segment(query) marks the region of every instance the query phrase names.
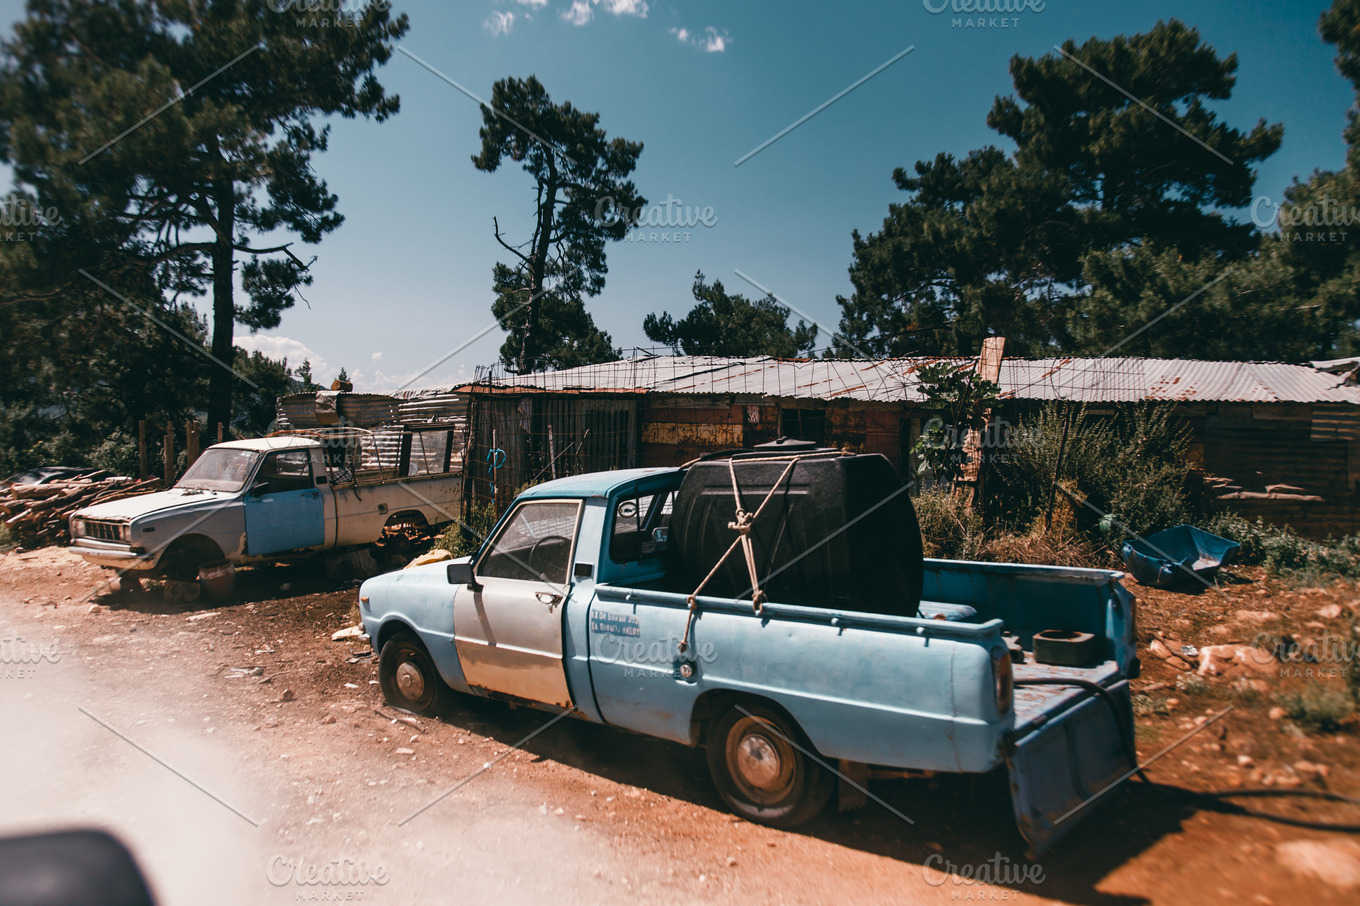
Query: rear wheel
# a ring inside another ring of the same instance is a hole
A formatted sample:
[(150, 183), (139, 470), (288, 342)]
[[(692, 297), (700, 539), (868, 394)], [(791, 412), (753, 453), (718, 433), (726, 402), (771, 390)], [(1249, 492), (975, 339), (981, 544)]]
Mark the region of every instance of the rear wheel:
[(379, 682), (385, 697), (394, 706), (425, 715), (434, 713), (446, 697), (446, 688), (426, 649), (414, 634), (402, 630), (383, 644), (379, 657)]
[(791, 827), (811, 819), (825, 806), (833, 790), (832, 776), (829, 771), (806, 753), (812, 750), (793, 723), (772, 710), (753, 703), (728, 708), (710, 725), (707, 737), (707, 758), (711, 775), (720, 795), (736, 814), (751, 821), (776, 827)]

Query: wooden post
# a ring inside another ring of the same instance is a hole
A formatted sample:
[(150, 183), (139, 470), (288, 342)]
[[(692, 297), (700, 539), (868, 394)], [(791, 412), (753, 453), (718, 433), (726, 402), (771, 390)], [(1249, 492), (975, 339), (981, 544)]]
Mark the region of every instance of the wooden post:
[(164, 476), (167, 484), (173, 483), (176, 477), (175, 439), (173, 422), (167, 422), (163, 451), (163, 460)]
[[(991, 415), (990, 407), (982, 413), (983, 425), (982, 431), (970, 429), (965, 437), (964, 450), (963, 477), (956, 485), (956, 491), (960, 485), (970, 494), (969, 507), (976, 510), (981, 504), (983, 476), (983, 433), (987, 430)], [(982, 349), (975, 369), (980, 378), (998, 384), (1005, 343), (1005, 337), (989, 337), (984, 339)]]
[(192, 466), (198, 457), (200, 452), (199, 441), (199, 426), (196, 419), (190, 419), (186, 421), (186, 443), (187, 461), (188, 465)]
[(1056, 493), (1059, 488), (1058, 482), (1063, 464), (1071, 420), (1071, 401), (1064, 401), (1064, 420), (1063, 429), (1057, 454), (1051, 488), (1049, 490), (1049, 499), (1045, 519), (1045, 535), (1050, 530), (1056, 498)]
[(138, 421), (138, 439), (140, 479), (143, 480), (147, 479), (149, 475), (149, 465), (147, 443), (147, 424), (144, 419)]
[(216, 433), (217, 435), (217, 443), (222, 443), (224, 440), (224, 427), (223, 423), (218, 422), (216, 427), (217, 427)]

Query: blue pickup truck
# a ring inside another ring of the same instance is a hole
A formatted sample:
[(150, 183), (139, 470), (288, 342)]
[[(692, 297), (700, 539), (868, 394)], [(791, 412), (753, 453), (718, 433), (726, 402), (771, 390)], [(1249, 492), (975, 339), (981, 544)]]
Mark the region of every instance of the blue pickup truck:
[[(551, 481), (522, 492), (472, 558), (419, 566), (369, 579), (360, 589), (361, 618), (379, 656), (380, 688), (392, 704), (419, 713), (436, 712), (449, 690), (531, 706), (692, 746), (704, 746), (715, 787), (731, 810), (749, 820), (783, 827), (809, 820), (835, 795), (862, 803), (870, 777), (1008, 771), (1017, 823), (1033, 854), (1043, 850), (1092, 810), (1084, 805), (1136, 767), (1128, 677), (1136, 675), (1135, 604), (1118, 571), (921, 559), (919, 534), (905, 550), (870, 573), (912, 586), (885, 605), (881, 589), (861, 605), (806, 578), (780, 586), (772, 571), (795, 577), (810, 562), (829, 563), (831, 545), (804, 526), (800, 551), (788, 550), (788, 508), (781, 501), (813, 456), (757, 457), (728, 456), (719, 479), (733, 478), (724, 506), (709, 492), (718, 537), (731, 557), (698, 565), (676, 562), (681, 536), (702, 513), (684, 498), (696, 468), (654, 468), (594, 473)], [(762, 543), (787, 549), (772, 560), (768, 550), (744, 558), (751, 526), (778, 527)], [(852, 550), (882, 558), (886, 527)], [(713, 579), (726, 571), (738, 577), (754, 578), (743, 595)], [(851, 522), (892, 509), (863, 500)], [(748, 481), (762, 463), (779, 468), (778, 480)], [(844, 519), (825, 533), (840, 542), (849, 536)], [(882, 498), (910, 505), (899, 484)]]

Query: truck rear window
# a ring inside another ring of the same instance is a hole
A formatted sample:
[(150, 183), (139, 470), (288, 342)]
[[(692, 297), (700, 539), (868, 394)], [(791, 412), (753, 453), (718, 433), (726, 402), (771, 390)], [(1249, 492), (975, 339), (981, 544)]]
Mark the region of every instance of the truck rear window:
[(657, 553), (652, 533), (654, 529), (668, 525), (672, 506), (672, 492), (667, 491), (659, 494), (625, 498), (615, 504), (614, 515), (609, 548), (610, 558), (617, 563), (633, 562)]

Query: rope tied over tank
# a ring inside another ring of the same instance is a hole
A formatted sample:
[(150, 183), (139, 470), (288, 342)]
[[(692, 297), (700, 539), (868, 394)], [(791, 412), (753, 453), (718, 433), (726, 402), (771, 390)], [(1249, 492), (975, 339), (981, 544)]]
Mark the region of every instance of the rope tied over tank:
[[(760, 586), (751, 535), (753, 525), (787, 479), (798, 462), (808, 456), (789, 457), (786, 467), (754, 512), (745, 510), (733, 459), (727, 459), (735, 504), (735, 520), (728, 523), (728, 528), (737, 532), (737, 537), (687, 599), (688, 609), (685, 631), (679, 646), (679, 652), (683, 654), (688, 648), (693, 622), (697, 609), (697, 597), (737, 548), (742, 549), (751, 585), (754, 614), (761, 615), (767, 596)], [(748, 462), (767, 462), (771, 459), (742, 460)]]

